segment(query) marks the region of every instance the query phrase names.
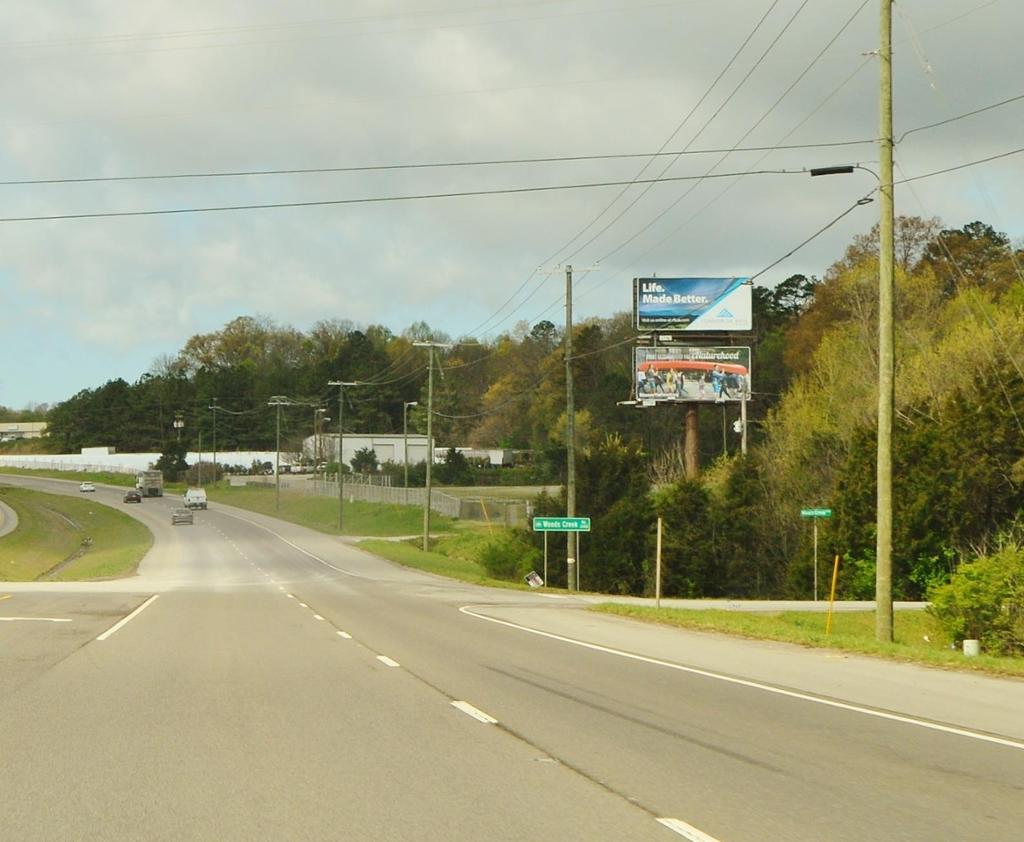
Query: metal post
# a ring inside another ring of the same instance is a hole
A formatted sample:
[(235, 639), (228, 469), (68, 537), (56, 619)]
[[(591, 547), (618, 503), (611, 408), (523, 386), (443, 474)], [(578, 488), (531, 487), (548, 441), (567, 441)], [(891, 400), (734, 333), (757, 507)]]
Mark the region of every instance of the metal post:
[(543, 534), (544, 554), (544, 577), (545, 585), (548, 585), (548, 533), (546, 530)]
[(343, 422), (344, 402), (344, 387), (349, 386), (355, 386), (359, 383), (355, 381), (329, 381), (328, 386), (339, 386), (338, 423), (339, 438), (338, 461), (338, 529), (340, 533), (343, 528), (344, 471), (343, 452), (344, 430)]
[(408, 473), (409, 469), (408, 446), (407, 411), (410, 406), (418, 406), (418, 401), (407, 401), (403, 403), (403, 427), (404, 449), (404, 477), (405, 499), (405, 504), (408, 505), (409, 499), (409, 477)]
[(656, 608), (660, 609), (662, 576), (662, 547), (663, 525), (663, 518), (659, 516), (657, 522), (656, 555)]
[(428, 404), (427, 427), (427, 442), (428, 448), (426, 464), (425, 489), (425, 500), (423, 512), (423, 532), (422, 547), (425, 552), (429, 550), (430, 511), (431, 503), (432, 479), (432, 465), (434, 453), (432, 433), (433, 395), (434, 344), (430, 344), (428, 350)]
[(213, 483), (216, 489), (218, 479), (217, 468), (217, 457), (216, 434), (216, 412), (217, 408), (216, 403), (216, 397), (214, 396), (213, 403), (210, 408), (213, 415)]
[(818, 602), (818, 517), (813, 517), (813, 535), (814, 557), (814, 569), (813, 578), (814, 586), (814, 601)]
[(747, 409), (748, 389), (745, 384), (741, 400), (741, 452), (745, 457), (747, 454)]
[(880, 68), (880, 164), (879, 319), (878, 423), (877, 438), (876, 581), (876, 640), (890, 643), (893, 639), (892, 578), (892, 443), (895, 371), (894, 348), (894, 198), (893, 173), (892, 74), (892, 0), (881, 0), (880, 47), (878, 52)]
[[(567, 473), (566, 489), (567, 501), (567, 517), (574, 517), (576, 500), (575, 453), (575, 423), (573, 377), (572, 368), (572, 265), (566, 265), (566, 283), (565, 302), (566, 322), (564, 342), (565, 346), (566, 392), (566, 427)], [(567, 535), (567, 583), (569, 592), (574, 590), (574, 579), (578, 582), (578, 574), (574, 577), (574, 570), (577, 560), (577, 534), (570, 531)]]

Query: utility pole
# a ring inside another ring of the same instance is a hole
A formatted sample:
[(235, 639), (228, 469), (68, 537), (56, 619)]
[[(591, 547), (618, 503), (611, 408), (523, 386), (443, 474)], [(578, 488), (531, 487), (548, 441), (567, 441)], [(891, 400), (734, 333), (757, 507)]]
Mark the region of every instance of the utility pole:
[[(566, 322), (564, 342), (565, 346), (566, 390), (566, 429), (567, 479), (566, 483), (567, 505), (566, 515), (571, 518), (575, 516), (576, 477), (575, 466), (575, 426), (574, 393), (572, 367), (572, 265), (566, 265), (566, 285), (565, 302)], [(567, 532), (567, 589), (571, 592), (576, 590), (576, 545), (577, 537), (575, 532)]]
[(344, 493), (343, 452), (344, 430), (343, 423), (344, 401), (344, 388), (348, 386), (353, 387), (359, 385), (357, 381), (329, 381), (328, 386), (339, 386), (338, 424), (339, 438), (338, 461), (338, 529), (340, 533), (343, 528), (343, 507)]
[(213, 475), (214, 487), (216, 488), (218, 476), (217, 471), (217, 458), (216, 435), (216, 412), (218, 408), (216, 404), (217, 398), (214, 396), (212, 403), (209, 407), (213, 415), (213, 441), (212, 445), (213, 449)]
[(437, 347), (450, 348), (451, 344), (434, 342), (413, 342), (414, 347), (428, 347), (428, 397), (427, 420), (427, 451), (425, 485), (425, 498), (423, 514), (423, 530), (422, 547), (424, 551), (429, 551), (429, 535), (431, 511), (432, 479), (432, 466), (434, 455), (434, 442), (432, 434), (433, 402), (433, 386), (434, 352)]
[[(198, 435), (198, 450), (197, 473), (197, 483), (199, 487), (202, 487), (202, 432), (200, 428)], [(200, 419), (199, 423), (201, 423), (201, 415)]]
[(880, 213), (879, 274), (879, 356), (878, 389), (876, 551), (876, 640), (890, 643), (893, 639), (892, 578), (892, 444), (895, 373), (894, 340), (894, 218), (892, 60), (892, 0), (881, 0), (880, 45), (878, 53), (880, 68)]
[(279, 395), (275, 395), (268, 401), (268, 405), (276, 407), (276, 451), (275, 474), (275, 511), (279, 511), (280, 505), (280, 443), (281, 405), (290, 405), (290, 402), (286, 396)]

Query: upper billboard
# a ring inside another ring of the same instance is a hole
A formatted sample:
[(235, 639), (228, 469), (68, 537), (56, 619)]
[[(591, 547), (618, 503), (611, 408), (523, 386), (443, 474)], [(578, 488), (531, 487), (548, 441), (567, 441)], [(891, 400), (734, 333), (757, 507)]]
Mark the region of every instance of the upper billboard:
[(747, 277), (713, 278), (685, 277), (681, 278), (634, 278), (634, 300), (637, 329), (641, 331), (695, 332), (748, 331), (752, 329), (752, 287)]

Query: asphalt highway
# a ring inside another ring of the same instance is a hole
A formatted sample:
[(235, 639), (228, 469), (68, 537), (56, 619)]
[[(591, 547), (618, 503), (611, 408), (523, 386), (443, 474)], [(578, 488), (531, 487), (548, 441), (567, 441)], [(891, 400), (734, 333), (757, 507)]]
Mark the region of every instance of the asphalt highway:
[[(189, 526), (170, 526), (170, 498), (123, 507), (119, 491), (98, 487), (97, 498), (144, 520), (157, 538), (137, 576), (111, 583), (0, 584), (0, 752), (4, 773), (0, 837), (13, 839), (666, 840), (1018, 840), (1024, 823), (1024, 683), (950, 673), (790, 647), (659, 628), (585, 612), (581, 600), (472, 587), (397, 567), (343, 541), (257, 515), (213, 504)], [(2, 481), (77, 494), (67, 483), (3, 477)]]

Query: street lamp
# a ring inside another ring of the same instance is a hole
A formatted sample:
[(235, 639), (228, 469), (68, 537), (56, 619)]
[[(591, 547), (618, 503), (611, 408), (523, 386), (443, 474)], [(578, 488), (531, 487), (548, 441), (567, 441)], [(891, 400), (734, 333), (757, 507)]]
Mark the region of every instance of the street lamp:
[[(876, 639), (885, 643), (893, 641), (892, 566), (893, 504), (892, 493), (892, 445), (895, 373), (894, 330), (894, 214), (892, 148), (891, 81), (888, 75), (891, 69), (891, 25), (888, 32), (883, 18), (883, 44), (879, 54), (882, 66), (881, 176), (861, 165), (847, 165), (817, 168), (810, 171), (811, 176), (852, 173), (855, 168), (871, 173), (878, 180), (880, 200), (879, 246), (878, 399), (876, 470)], [(870, 201), (865, 196), (860, 203)]]
[(404, 449), (404, 476), (405, 502), (408, 506), (409, 493), (408, 495), (409, 486), (408, 471), (409, 467), (408, 446), (407, 412), (408, 408), (418, 406), (418, 401), (407, 401), (403, 403), (403, 427)]

